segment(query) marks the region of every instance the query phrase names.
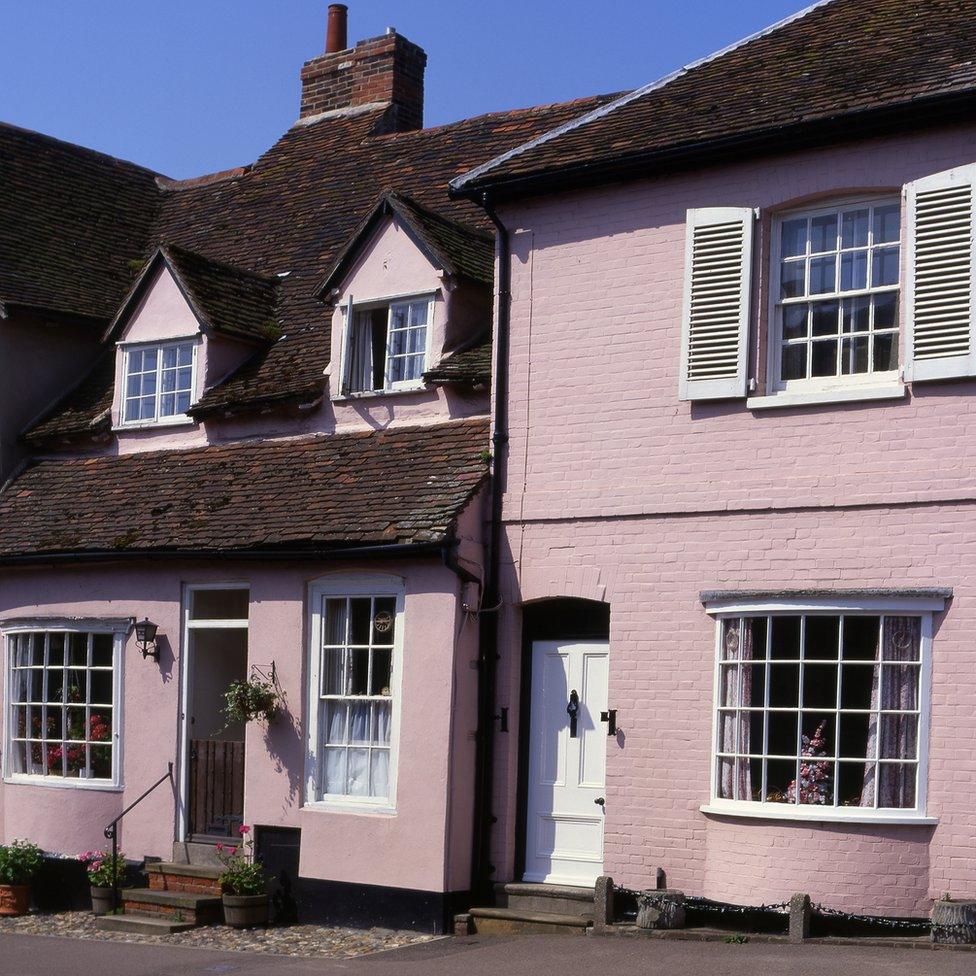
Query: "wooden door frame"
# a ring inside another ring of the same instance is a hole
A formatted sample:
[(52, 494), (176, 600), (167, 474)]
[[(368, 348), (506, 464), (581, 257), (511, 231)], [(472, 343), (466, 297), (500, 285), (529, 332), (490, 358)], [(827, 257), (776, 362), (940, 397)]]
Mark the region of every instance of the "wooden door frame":
[[(527, 848), (529, 776), (529, 758), (531, 742), (531, 716), (533, 645), (541, 641), (589, 642), (598, 640), (608, 642), (608, 692), (609, 688), (610, 604), (577, 598), (553, 598), (522, 605), (519, 609), (521, 613), (520, 683), (518, 709), (518, 725), (519, 735), (517, 747), (515, 842), (514, 874), (515, 880), (521, 880), (525, 872)], [(546, 611), (552, 614), (555, 624), (546, 621), (543, 616)], [(592, 614), (593, 621), (586, 619)]]
[[(207, 629), (191, 625), (190, 612), (193, 593), (198, 591), (215, 590), (250, 590), (250, 583), (237, 580), (233, 581), (183, 584), (183, 603), (180, 667), (180, 689), (178, 721), (177, 762), (177, 792), (175, 841), (182, 843), (189, 841), (190, 753), (192, 740), (189, 723), (190, 704), (192, 700), (195, 651), (193, 647), (192, 632), (197, 629)], [(248, 642), (248, 656), (251, 647)]]

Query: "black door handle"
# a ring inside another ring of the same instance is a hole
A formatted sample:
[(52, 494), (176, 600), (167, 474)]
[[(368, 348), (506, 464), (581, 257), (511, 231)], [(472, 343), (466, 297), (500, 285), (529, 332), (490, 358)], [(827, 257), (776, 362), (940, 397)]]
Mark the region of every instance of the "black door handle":
[(577, 721), (579, 709), (579, 696), (575, 689), (571, 691), (566, 710), (569, 716), (570, 722), (570, 737), (574, 738), (577, 737)]
[(606, 802), (604, 797), (599, 797), (594, 800), (594, 803), (604, 808)]
[(612, 709), (600, 712), (600, 720), (607, 723), (607, 732), (608, 736), (612, 736), (616, 734), (616, 709)]

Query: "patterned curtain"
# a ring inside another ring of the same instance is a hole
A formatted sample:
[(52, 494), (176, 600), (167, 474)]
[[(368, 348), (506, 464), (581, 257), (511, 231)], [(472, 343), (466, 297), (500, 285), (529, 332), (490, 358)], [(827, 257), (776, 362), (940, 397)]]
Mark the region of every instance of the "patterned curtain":
[[(722, 708), (747, 709), (752, 703), (752, 689), (753, 631), (751, 619), (726, 620), (723, 638), (723, 660), (734, 660), (740, 662), (737, 666), (725, 668)], [(721, 769), (720, 797), (731, 799), (752, 800), (750, 760), (743, 758), (733, 762), (722, 760)], [(737, 712), (735, 716), (724, 719), (721, 731), (721, 749), (726, 753), (749, 754), (751, 745), (751, 712)], [(736, 743), (736, 729), (738, 729), (738, 743)]]
[[(897, 662), (918, 662), (920, 646), (920, 617), (889, 616), (885, 617), (873, 675), (867, 755), (884, 759), (914, 759), (917, 755), (917, 717), (913, 715), (877, 715), (877, 709), (915, 711), (918, 706), (918, 665)], [(916, 767), (914, 763), (890, 763), (882, 766), (877, 802), (880, 808), (910, 808), (915, 806)], [(869, 761), (866, 766), (860, 806), (873, 807), (875, 802), (876, 762)]]

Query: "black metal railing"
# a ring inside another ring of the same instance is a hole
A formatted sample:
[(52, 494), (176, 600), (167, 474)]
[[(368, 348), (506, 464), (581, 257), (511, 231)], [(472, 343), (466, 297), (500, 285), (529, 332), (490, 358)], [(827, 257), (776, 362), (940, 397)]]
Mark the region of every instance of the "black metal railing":
[(104, 836), (112, 842), (113, 883), (112, 906), (113, 914), (117, 913), (119, 900), (118, 855), (118, 825), (127, 814), (163, 783), (168, 780), (172, 782), (173, 776), (173, 763), (169, 761), (167, 773), (153, 784), (119, 814), (104, 830)]

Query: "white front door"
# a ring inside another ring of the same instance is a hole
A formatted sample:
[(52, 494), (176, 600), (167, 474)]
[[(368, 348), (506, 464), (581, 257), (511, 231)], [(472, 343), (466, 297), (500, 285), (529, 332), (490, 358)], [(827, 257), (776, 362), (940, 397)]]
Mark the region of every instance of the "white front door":
[[(590, 886), (603, 871), (604, 799), (607, 728), (599, 716), (607, 707), (609, 650), (606, 642), (541, 641), (533, 643), (525, 881)], [(577, 704), (575, 730), (568, 708), (571, 701)]]

